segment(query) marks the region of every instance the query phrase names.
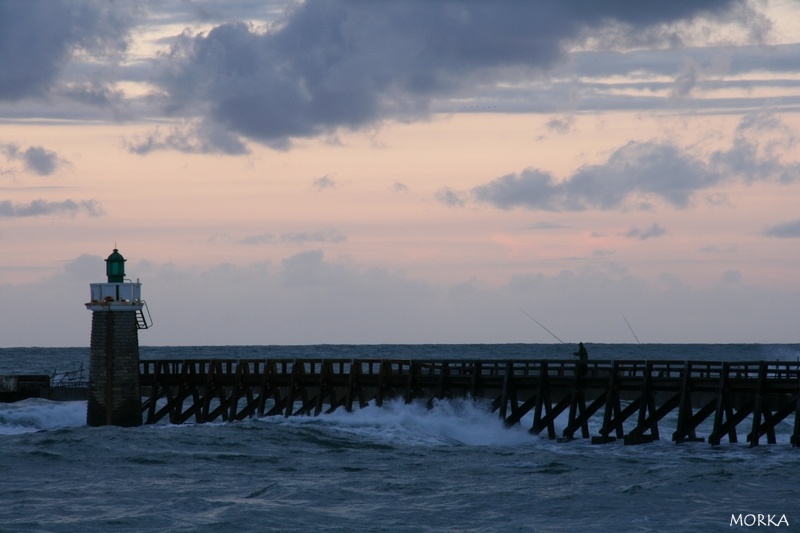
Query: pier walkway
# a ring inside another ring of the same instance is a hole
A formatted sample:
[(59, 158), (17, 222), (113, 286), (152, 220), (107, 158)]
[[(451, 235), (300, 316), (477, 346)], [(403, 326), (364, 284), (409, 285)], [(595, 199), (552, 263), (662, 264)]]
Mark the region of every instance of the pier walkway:
[[(800, 364), (784, 362), (637, 361), (483, 360), (278, 359), (140, 360), (140, 382), (145, 423), (151, 424), (166, 419), (172, 423), (242, 420), (249, 417), (317, 415), (341, 408), (348, 410), (395, 399), (433, 403), (436, 399), (468, 397), (492, 403), (491, 407), (509, 427), (532, 417), (530, 432), (556, 439), (591, 438), (591, 443), (602, 444), (620, 439), (627, 444), (639, 444), (659, 440), (667, 426), (673, 442), (706, 441), (716, 446), (724, 440), (736, 444), (742, 431), (750, 446), (776, 443), (776, 426), (792, 427), (790, 441), (793, 447), (800, 446)], [(590, 435), (589, 420), (600, 430)], [(559, 436), (556, 431), (556, 418), (563, 429)]]

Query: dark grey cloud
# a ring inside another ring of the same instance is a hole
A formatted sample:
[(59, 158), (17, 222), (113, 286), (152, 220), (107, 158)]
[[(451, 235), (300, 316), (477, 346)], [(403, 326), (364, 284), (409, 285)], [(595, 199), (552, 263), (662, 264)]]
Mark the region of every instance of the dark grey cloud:
[(800, 44), (792, 43), (778, 46), (770, 46), (755, 44), (734, 47), (720, 46), (686, 47), (679, 50), (658, 48), (617, 51), (601, 50), (576, 52), (571, 54), (569, 64), (564, 66), (564, 71), (568, 69), (590, 78), (626, 77), (636, 74), (638, 78), (646, 78), (652, 76), (673, 76), (679, 72), (684, 72), (689, 68), (706, 72), (710, 74), (739, 76), (757, 71), (792, 74), (800, 70)]
[(0, 96), (0, 100), (17, 100), (32, 96), (45, 97), (57, 83), (58, 77), (67, 62), (79, 55), (91, 57), (110, 57), (124, 52), (127, 46), (128, 33), (141, 11), (139, 1), (111, 2), (103, 0), (27, 0), (0, 2)]
[(47, 176), (52, 174), (62, 166), (66, 164), (66, 160), (62, 159), (57, 153), (40, 146), (33, 146), (23, 149), (15, 144), (5, 144), (0, 146), (0, 153), (4, 154), (9, 161), (21, 161), (26, 171), (41, 176)]
[[(180, 126), (157, 131), (127, 143), (129, 151), (143, 155), (159, 149), (192, 153), (248, 154), (247, 141), (254, 140), (280, 150), (290, 149), (293, 138), (330, 134), (339, 128), (356, 129), (393, 119), (414, 120), (437, 112), (570, 112), (589, 109), (651, 109), (655, 106), (689, 107), (698, 89), (780, 87), (782, 108), (800, 108), (800, 97), (793, 96), (799, 83), (792, 75), (775, 80), (776, 74), (798, 72), (798, 45), (747, 47), (707, 46), (689, 22), (695, 15), (714, 19), (704, 27), (723, 24), (740, 26), (757, 42), (769, 23), (743, 0), (704, 0), (696, 2), (668, 2), (665, 6), (631, 7), (623, 0), (595, 3), (586, 0), (488, 3), (465, 1), (399, 0), (388, 6), (363, 1), (315, 0), (308, 2), (243, 0), (176, 2), (81, 0), (33, 0), (29, 2), (5, 2), (0, 8), (0, 116), (20, 118), (91, 119), (179, 118)], [(158, 44), (175, 47), (155, 64), (149, 57), (121, 63), (132, 27), (142, 25), (145, 35), (160, 25), (194, 26), (211, 22), (219, 25), (203, 35), (185, 34), (163, 38)], [(767, 102), (756, 92), (752, 95), (704, 98), (704, 105), (718, 110), (751, 108)], [(157, 86), (150, 98), (127, 94), (117, 82), (153, 83)], [(568, 121), (551, 122), (552, 133), (569, 131)], [(773, 73), (769, 77), (725, 78), (757, 71)], [(627, 83), (609, 82), (611, 78), (634, 77)]]
[(344, 128), (357, 129), (389, 118), (413, 119), (428, 115), (435, 98), (455, 95), (487, 85), (487, 79), (511, 78), (547, 70), (565, 58), (565, 42), (583, 39), (593, 30), (612, 24), (616, 37), (640, 35), (642, 29), (657, 28), (661, 33), (669, 24), (699, 15), (726, 16), (743, 3), (738, 0), (706, 0), (641, 3), (625, 1), (556, 0), (501, 2), (407, 0), (394, 2), (312, 0), (301, 3), (269, 32), (244, 23), (224, 23), (201, 35), (183, 34), (162, 63), (158, 82), (165, 96), (164, 109), (174, 116), (201, 118), (198, 134), (210, 121), (240, 136), (285, 149), (292, 138), (314, 136)]
[(714, 152), (703, 159), (668, 141), (630, 142), (614, 151), (604, 163), (581, 167), (572, 175), (560, 181), (549, 173), (529, 167), (518, 173), (509, 174), (472, 189), (472, 197), (478, 202), (490, 204), (501, 209), (523, 208), (557, 211), (577, 211), (589, 209), (650, 208), (650, 199), (659, 199), (678, 208), (687, 208), (697, 192), (728, 181), (737, 180), (746, 182), (765, 181), (792, 182), (800, 178), (800, 164), (782, 162), (780, 154), (794, 146), (794, 140), (777, 119), (768, 113), (756, 113), (745, 117), (738, 126), (731, 148)]
[(762, 233), (763, 235), (772, 237), (785, 238), (800, 238), (800, 219), (783, 223), (767, 227)]
[(94, 217), (104, 215), (105, 213), (100, 204), (95, 200), (88, 200), (76, 201), (70, 199), (62, 201), (54, 202), (43, 200), (35, 200), (27, 204), (19, 204), (6, 200), (0, 202), (0, 218), (14, 218), (59, 215), (74, 216), (81, 213)]
[[(667, 107), (697, 110), (698, 102), (691, 97), (703, 93), (703, 109), (719, 112), (734, 110), (745, 112), (760, 106), (793, 110), (800, 108), (800, 99), (796, 95), (800, 84), (795, 75), (800, 69), (800, 44), (790, 43), (772, 46), (754, 44), (743, 46), (693, 46), (689, 47), (661, 46), (623, 50), (604, 49), (570, 52), (568, 61), (554, 66), (546, 79), (519, 83), (507, 83), (502, 86), (473, 86), (470, 95), (471, 107), (456, 105), (445, 99), (435, 102), (434, 109), (440, 112), (491, 110), (497, 112), (536, 112), (559, 113), (587, 110), (648, 110)], [(563, 125), (556, 121), (552, 132), (559, 133), (558, 127)]]
[[(246, 142), (252, 139), (282, 151), (291, 147), (291, 139), (374, 125), (388, 119), (414, 120), (434, 112), (564, 112), (611, 109), (647, 109), (666, 105), (689, 108), (698, 89), (781, 87), (780, 107), (800, 109), (795, 76), (778, 74), (798, 72), (799, 45), (761, 46), (706, 46), (708, 39), (695, 33), (699, 27), (737, 26), (757, 42), (769, 28), (768, 20), (742, 0), (708, 0), (667, 3), (663, 6), (631, 7), (623, 0), (595, 3), (586, 0), (488, 3), (461, 1), (398, 0), (389, 7), (364, 1), (322, 0), (295, 3), (290, 0), (178, 1), (33, 0), (0, 4), (0, 117), (93, 120), (179, 117), (184, 125), (153, 133), (128, 143), (129, 151), (143, 155), (156, 150), (177, 150), (189, 153), (249, 154)], [(218, 23), (209, 33), (165, 37), (156, 44), (175, 45), (154, 73), (152, 57), (120, 62), (133, 27), (144, 27), (143, 35), (165, 25), (190, 27)], [(718, 110), (751, 108), (768, 103), (755, 91), (754, 95), (704, 97), (703, 105)], [(159, 99), (127, 94), (117, 82), (155, 83)], [(772, 73), (767, 77), (726, 78), (756, 71)], [(713, 19), (695, 27), (688, 23), (695, 15)], [(636, 78), (626, 83), (608, 81), (611, 76)], [(553, 122), (554, 133), (569, 125)]]
[(258, 20), (269, 21), (277, 18), (284, 14), (287, 8), (287, 0), (193, 0), (189, 2), (185, 1), (158, 2), (158, 15), (163, 23), (187, 26), (198, 23), (223, 23), (233, 20)]
[(401, 182), (396, 182), (392, 185), (391, 190), (394, 192), (408, 192), (409, 189), (408, 186)]
[(96, 80), (95, 81), (66, 83), (61, 87), (53, 91), (54, 95), (58, 96), (74, 102), (90, 106), (102, 108), (107, 107), (122, 107), (124, 104), (124, 94), (122, 91), (113, 89)]

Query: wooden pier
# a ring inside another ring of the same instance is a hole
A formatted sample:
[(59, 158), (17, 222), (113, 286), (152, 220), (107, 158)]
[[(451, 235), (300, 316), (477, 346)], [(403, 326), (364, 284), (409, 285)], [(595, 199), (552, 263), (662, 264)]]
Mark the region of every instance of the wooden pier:
[[(489, 402), (508, 427), (522, 422), (523, 418), (532, 414), (531, 433), (567, 441), (577, 437), (590, 438), (596, 445), (621, 439), (626, 444), (640, 444), (660, 439), (669, 419), (670, 439), (676, 442), (705, 441), (716, 446), (726, 439), (731, 443), (739, 442), (738, 431), (746, 431), (746, 442), (755, 447), (765, 438), (770, 445), (776, 443), (776, 428), (779, 424), (792, 425), (790, 443), (800, 447), (800, 364), (784, 362), (616, 361), (511, 360), (507, 361), (338, 359), (248, 360), (202, 359), (139, 361), (144, 423), (153, 424), (165, 418), (172, 423), (244, 420), (249, 417), (314, 415), (373, 404), (378, 406), (390, 399), (433, 403), (436, 399), (469, 397)], [(589, 420), (595, 425), (602, 419), (597, 435), (590, 435)], [(556, 418), (564, 426), (560, 436), (556, 431)]]

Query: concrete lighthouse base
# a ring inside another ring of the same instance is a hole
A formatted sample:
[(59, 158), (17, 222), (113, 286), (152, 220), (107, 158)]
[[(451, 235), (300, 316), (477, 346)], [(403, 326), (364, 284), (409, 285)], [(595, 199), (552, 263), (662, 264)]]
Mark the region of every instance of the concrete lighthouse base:
[(102, 310), (93, 312), (92, 319), (89, 388), (89, 395), (87, 407), (87, 425), (92, 426), (112, 425), (129, 427), (142, 425), (141, 402), (139, 379), (139, 351), (137, 322), (135, 312)]

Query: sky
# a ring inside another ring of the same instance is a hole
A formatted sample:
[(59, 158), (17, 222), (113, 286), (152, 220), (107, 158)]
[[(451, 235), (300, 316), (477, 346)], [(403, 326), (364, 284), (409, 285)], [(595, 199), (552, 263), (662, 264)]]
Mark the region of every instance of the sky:
[(225, 0), (186, 1), (0, 0), (0, 346), (88, 346), (90, 340), (89, 283), (106, 282), (104, 260), (116, 246), (126, 259), (126, 276), (140, 282), (154, 326), (139, 333), (141, 345), (201, 345), (459, 343), (800, 343), (800, 156), (800, 3), (792, 0), (677, 0), (669, 2), (570, 0), (507, 1)]

